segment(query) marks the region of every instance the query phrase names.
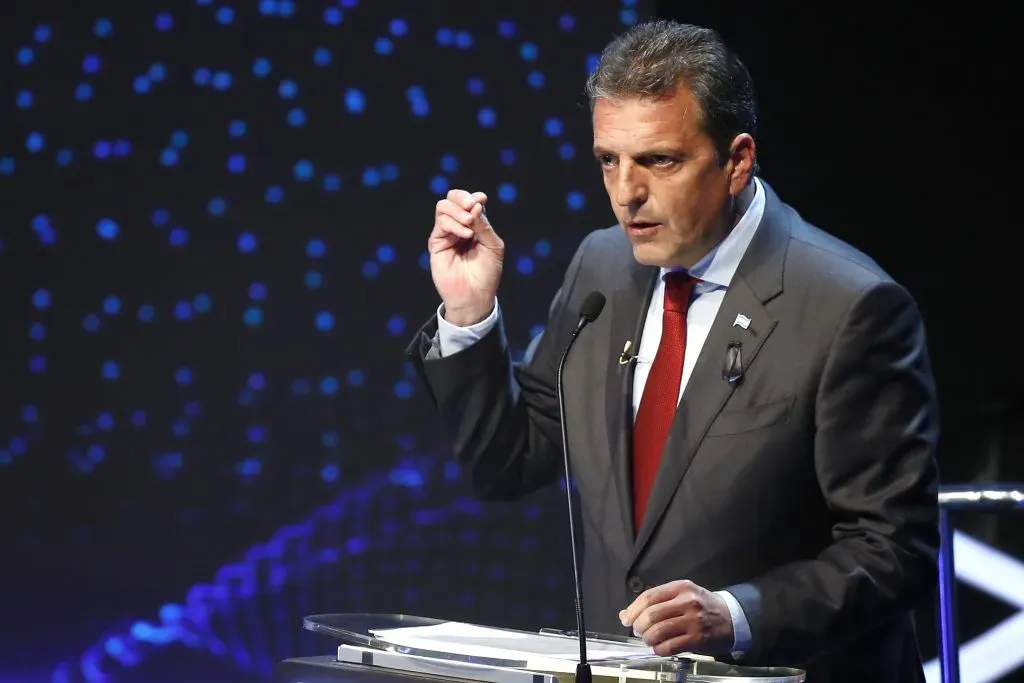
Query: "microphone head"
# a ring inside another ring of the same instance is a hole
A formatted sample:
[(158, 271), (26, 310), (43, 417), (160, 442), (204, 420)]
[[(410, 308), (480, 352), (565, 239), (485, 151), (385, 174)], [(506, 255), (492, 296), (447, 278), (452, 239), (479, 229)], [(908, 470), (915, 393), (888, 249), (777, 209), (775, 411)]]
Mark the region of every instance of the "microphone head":
[(588, 323), (592, 323), (600, 314), (606, 302), (606, 298), (600, 291), (592, 291), (585, 299), (580, 310), (580, 317), (586, 319)]

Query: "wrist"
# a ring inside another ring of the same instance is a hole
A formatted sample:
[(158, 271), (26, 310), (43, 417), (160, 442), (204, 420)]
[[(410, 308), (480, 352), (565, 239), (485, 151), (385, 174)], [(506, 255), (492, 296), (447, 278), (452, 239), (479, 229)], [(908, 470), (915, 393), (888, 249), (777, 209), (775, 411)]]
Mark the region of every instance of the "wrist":
[(488, 306), (473, 306), (453, 308), (445, 304), (443, 308), (443, 316), (445, 321), (457, 327), (468, 327), (479, 323), (485, 320), (490, 315), (494, 307), (493, 299)]

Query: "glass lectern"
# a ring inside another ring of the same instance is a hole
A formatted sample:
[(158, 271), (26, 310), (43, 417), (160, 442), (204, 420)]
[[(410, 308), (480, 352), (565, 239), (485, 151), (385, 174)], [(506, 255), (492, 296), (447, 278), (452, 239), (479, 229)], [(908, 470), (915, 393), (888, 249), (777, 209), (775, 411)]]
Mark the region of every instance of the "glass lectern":
[[(289, 659), (277, 664), (274, 683), (406, 683), (412, 681), (486, 681), (492, 683), (574, 683), (579, 654), (578, 641), (574, 634), (547, 629), (536, 632), (515, 630), (399, 614), (352, 614), (315, 614), (304, 619), (303, 628), (338, 641), (336, 654), (319, 657)], [(761, 668), (736, 666), (699, 655), (656, 656), (639, 639), (595, 635), (587, 640), (587, 656), (596, 683), (625, 683), (629, 681), (677, 681), (695, 683), (803, 683), (806, 675), (802, 670), (782, 667)]]

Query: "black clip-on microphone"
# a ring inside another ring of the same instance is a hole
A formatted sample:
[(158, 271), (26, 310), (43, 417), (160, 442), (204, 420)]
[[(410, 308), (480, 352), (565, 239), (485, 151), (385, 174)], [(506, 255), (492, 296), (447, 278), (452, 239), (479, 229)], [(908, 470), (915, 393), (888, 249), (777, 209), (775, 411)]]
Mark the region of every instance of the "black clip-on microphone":
[(584, 621), (582, 589), (577, 556), (576, 529), (573, 511), (571, 477), (563, 386), (563, 369), (570, 350), (583, 328), (597, 318), (603, 309), (607, 298), (599, 292), (595, 291), (588, 295), (581, 306), (579, 319), (565, 348), (560, 359), (557, 372), (557, 391), (560, 417), (569, 519), (576, 598), (576, 614), (580, 653), (580, 659), (576, 672), (575, 683), (592, 683), (592, 676), (586, 653), (586, 633)]

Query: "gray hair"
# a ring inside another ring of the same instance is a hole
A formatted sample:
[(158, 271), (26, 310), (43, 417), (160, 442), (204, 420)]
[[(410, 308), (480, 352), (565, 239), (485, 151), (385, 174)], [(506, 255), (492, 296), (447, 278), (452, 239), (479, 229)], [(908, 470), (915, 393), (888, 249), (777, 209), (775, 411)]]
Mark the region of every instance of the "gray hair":
[(606, 46), (595, 69), (585, 85), (592, 111), (597, 99), (656, 98), (670, 96), (681, 83), (691, 92), (699, 107), (700, 119), (704, 129), (714, 143), (721, 163), (727, 159), (731, 143), (738, 133), (756, 135), (757, 113), (752, 81), (744, 64), (726, 45), (718, 33), (711, 29), (665, 20), (636, 24)]

